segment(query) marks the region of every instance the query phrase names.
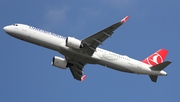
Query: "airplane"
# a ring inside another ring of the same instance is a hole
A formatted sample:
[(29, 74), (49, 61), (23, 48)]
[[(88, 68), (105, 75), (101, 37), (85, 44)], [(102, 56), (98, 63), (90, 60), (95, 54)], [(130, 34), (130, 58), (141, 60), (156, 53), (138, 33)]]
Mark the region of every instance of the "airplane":
[(113, 35), (114, 31), (128, 20), (129, 16), (127, 16), (118, 22), (94, 34), (84, 39), (80, 40), (70, 36), (66, 37), (57, 34), (44, 30), (29, 25), (23, 24), (18, 24), (18, 23), (6, 26), (3, 28), (5, 32), (11, 36), (21, 40), (35, 44), (49, 49), (57, 51), (61, 54), (64, 55), (64, 58), (56, 56), (53, 57), (51, 64), (56, 67), (63, 69), (65, 69), (69, 68), (75, 80), (83, 81), (86, 77), (87, 76), (83, 73), (83, 69), (86, 64), (97, 64), (116, 70), (124, 72), (138, 74), (149, 75), (150, 78), (152, 82), (156, 82), (159, 75), (160, 76), (167, 76), (167, 74), (163, 69), (168, 66), (172, 62), (170, 61), (164, 61), (166, 56), (168, 52), (168, 50), (164, 49), (160, 49), (148, 57), (141, 61), (131, 58), (125, 55), (121, 55), (104, 49), (97, 47), (100, 45), (102, 45), (105, 40)]

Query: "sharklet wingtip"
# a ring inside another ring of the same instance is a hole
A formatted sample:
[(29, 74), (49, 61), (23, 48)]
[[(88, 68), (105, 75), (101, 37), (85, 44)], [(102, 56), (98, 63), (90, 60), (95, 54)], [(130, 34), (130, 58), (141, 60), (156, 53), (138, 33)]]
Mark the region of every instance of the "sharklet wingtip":
[(130, 16), (127, 16), (120, 21), (123, 23), (125, 23), (128, 19)]
[(81, 77), (81, 82), (82, 80), (83, 82), (86, 77), (86, 75), (85, 75)]

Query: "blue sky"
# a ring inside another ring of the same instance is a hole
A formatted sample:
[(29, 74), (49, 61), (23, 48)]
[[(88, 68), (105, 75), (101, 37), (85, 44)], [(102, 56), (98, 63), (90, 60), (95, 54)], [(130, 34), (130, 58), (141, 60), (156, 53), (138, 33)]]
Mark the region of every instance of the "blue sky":
[(159, 77), (157, 83), (151, 82), (148, 76), (143, 75), (129, 74), (117, 71), (98, 65), (86, 65), (84, 71), (87, 76), (86, 81), (82, 82), (74, 80), (69, 70), (59, 69), (50, 65), (53, 55), (62, 56), (57, 52), (25, 42), (16, 39), (8, 35), (1, 28), (0, 33), (0, 81), (0, 101), (3, 102), (58, 102), (83, 102), (110, 102), (114, 101), (157, 102), (162, 102), (179, 101), (180, 88), (180, 70), (179, 66), (180, 38), (180, 12), (180, 1), (174, 0), (169, 1), (167, 0), (149, 1), (137, 0), (99, 0), (92, 2), (92, 0), (81, 1), (59, 0), (46, 0), (42, 1), (38, 0), (0, 0), (0, 28), (13, 23), (22, 23), (30, 25), (65, 36), (71, 36), (82, 39), (101, 30), (110, 25), (119, 21), (127, 15), (131, 16), (125, 24), (115, 31), (113, 36), (104, 42), (100, 47), (120, 54), (124, 54), (136, 59), (141, 60), (145, 58), (159, 49), (164, 48), (169, 50), (169, 53), (165, 60), (171, 60), (173, 63), (164, 70), (168, 73), (168, 77)]

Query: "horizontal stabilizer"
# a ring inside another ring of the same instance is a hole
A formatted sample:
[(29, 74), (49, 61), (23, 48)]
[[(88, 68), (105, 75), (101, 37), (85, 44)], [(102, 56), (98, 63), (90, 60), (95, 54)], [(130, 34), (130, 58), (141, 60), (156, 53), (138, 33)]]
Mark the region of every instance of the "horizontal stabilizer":
[(152, 70), (160, 71), (164, 69), (166, 67), (172, 62), (169, 61), (165, 61), (165, 62), (158, 64), (149, 68), (153, 69)]
[(151, 81), (156, 82), (158, 77), (157, 75), (149, 75), (149, 76), (151, 80)]

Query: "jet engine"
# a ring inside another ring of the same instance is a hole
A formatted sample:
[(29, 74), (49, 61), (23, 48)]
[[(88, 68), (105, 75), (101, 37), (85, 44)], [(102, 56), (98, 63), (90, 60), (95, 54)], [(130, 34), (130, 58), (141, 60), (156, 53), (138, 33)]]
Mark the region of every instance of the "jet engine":
[(60, 57), (54, 56), (51, 63), (53, 67), (54, 66), (59, 68), (66, 69), (67, 68), (68, 62), (67, 63), (66, 59)]
[(72, 48), (78, 49), (82, 48), (82, 46), (81, 41), (73, 37), (67, 37), (66, 40), (66, 46)]

